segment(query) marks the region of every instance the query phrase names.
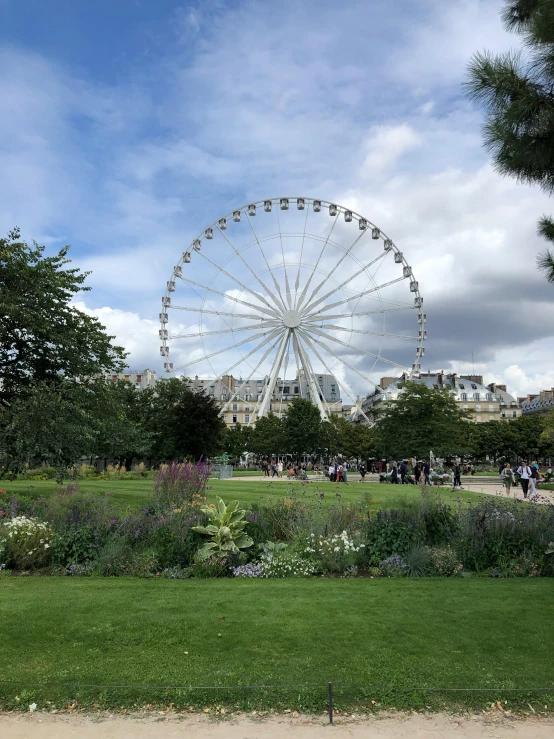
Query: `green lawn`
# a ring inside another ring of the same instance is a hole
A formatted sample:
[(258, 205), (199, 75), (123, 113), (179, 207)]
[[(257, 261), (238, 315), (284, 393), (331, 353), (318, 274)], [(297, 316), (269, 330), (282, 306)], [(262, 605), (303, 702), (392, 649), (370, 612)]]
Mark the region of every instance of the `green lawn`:
[[(155, 686), (278, 686), (332, 683), (355, 686), (396, 686), (364, 689), (358, 687), (334, 688), (339, 708), (358, 706), (404, 707), (487, 706), (494, 700), (508, 700), (508, 707), (550, 706), (554, 698), (554, 591), (551, 580), (431, 579), (370, 580), (326, 579), (296, 580), (200, 580), (0, 578), (0, 625), (1, 642), (0, 679), (20, 684), (0, 683), (0, 708), (24, 707), (35, 701), (41, 709), (49, 699), (56, 707), (78, 700), (80, 706), (127, 707), (164, 703), (179, 707), (216, 705), (245, 708), (289, 707), (304, 710), (325, 710), (326, 689), (322, 687), (254, 690), (161, 690)], [(499, 688), (487, 694), (413, 691), (413, 687), (468, 688)], [(79, 687), (75, 684), (135, 686), (121, 689)], [(31, 682), (71, 683), (63, 687), (30, 686)], [(553, 686), (550, 693), (533, 693), (532, 688)], [(507, 688), (530, 688), (525, 694), (508, 692)]]
[[(416, 486), (407, 486), (353, 482), (346, 485), (327, 482), (311, 482), (307, 483), (251, 479), (243, 481), (239, 480), (210, 480), (209, 498), (213, 500), (217, 494), (226, 501), (237, 499), (244, 505), (248, 506), (265, 498), (274, 498), (286, 495), (295, 495), (309, 499), (324, 494), (324, 501), (331, 503), (341, 500), (345, 502), (359, 502), (363, 493), (368, 493), (374, 501), (378, 501), (381, 507), (394, 507), (401, 498), (407, 500), (419, 497), (420, 489)], [(115, 502), (123, 506), (137, 506), (147, 504), (149, 495), (152, 490), (152, 480), (101, 480), (92, 478), (79, 481), (82, 492), (101, 494), (112, 493)], [(18, 494), (33, 497), (52, 494), (56, 486), (54, 480), (34, 481), (17, 480), (12, 482), (0, 481), (0, 487), (10, 494)], [(476, 500), (482, 496), (476, 493), (463, 491), (452, 493), (448, 487), (434, 488), (444, 501), (453, 503), (459, 500)]]

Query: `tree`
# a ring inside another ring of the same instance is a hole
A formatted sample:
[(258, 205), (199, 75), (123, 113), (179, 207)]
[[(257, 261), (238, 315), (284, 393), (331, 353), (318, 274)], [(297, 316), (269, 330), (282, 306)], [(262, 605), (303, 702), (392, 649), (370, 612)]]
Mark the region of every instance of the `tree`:
[(298, 461), (303, 453), (312, 453), (321, 447), (321, 431), (322, 423), (320, 413), (317, 407), (307, 399), (295, 398), (288, 406), (284, 421), (285, 440), (289, 451), (295, 453)]
[(225, 425), (219, 413), (219, 409), (212, 396), (193, 390), (187, 378), (174, 378), (158, 382), (155, 387), (141, 391), (144, 401), (147, 405), (145, 426), (147, 431), (153, 434), (152, 455), (156, 461), (170, 461), (188, 457), (196, 459), (215, 455), (222, 447), (225, 429)]
[[(520, 34), (527, 51), (527, 55), (517, 52), (500, 55), (483, 52), (475, 54), (468, 68), (468, 80), (465, 85), (469, 97), (485, 107), (484, 145), (492, 154), (495, 167), (501, 174), (514, 176), (521, 182), (537, 184), (550, 195), (554, 190), (554, 0), (506, 0), (502, 16), (506, 29)], [(548, 249), (538, 257), (538, 267), (550, 282), (554, 282), (554, 254)], [(537, 232), (547, 240), (554, 243), (554, 222), (550, 216), (543, 216), (539, 221)]]
[(6, 407), (20, 394), (36, 383), (54, 383), (61, 377), (69, 378), (90, 377), (121, 368), (125, 354), (122, 348), (111, 344), (111, 340), (98, 320), (85, 314), (71, 304), (76, 294), (91, 289), (83, 284), (89, 273), (82, 273), (76, 268), (68, 268), (68, 245), (51, 257), (44, 257), (44, 247), (35, 243), (32, 248), (20, 239), (20, 232), (16, 229), (0, 240), (0, 403)]
[(377, 439), (381, 453), (387, 457), (399, 459), (412, 456), (428, 458), (431, 451), (437, 456), (447, 457), (466, 454), (470, 445), (470, 430), (467, 422), (469, 418), (468, 413), (460, 409), (447, 389), (433, 389), (415, 381), (407, 381), (397, 401), (386, 406), (376, 425)]
[(231, 458), (236, 460), (240, 458), (243, 453), (247, 451), (252, 451), (252, 438), (254, 430), (251, 426), (242, 426), (239, 422), (235, 426), (226, 429), (224, 437), (224, 447), (225, 451)]
[(285, 443), (284, 428), (283, 421), (273, 413), (270, 413), (266, 416), (261, 418), (257, 421), (251, 436), (251, 443), (252, 451), (259, 455), (266, 456), (278, 455), (287, 451)]

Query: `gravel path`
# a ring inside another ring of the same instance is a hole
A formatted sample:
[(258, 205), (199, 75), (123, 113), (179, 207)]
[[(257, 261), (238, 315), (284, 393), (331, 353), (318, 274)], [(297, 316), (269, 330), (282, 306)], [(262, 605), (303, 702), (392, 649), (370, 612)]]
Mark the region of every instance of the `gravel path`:
[(403, 737), (414, 739), (485, 739), (492, 736), (501, 739), (550, 739), (554, 736), (554, 717), (537, 717), (516, 719), (495, 713), (466, 717), (443, 714), (426, 715), (410, 715), (353, 720), (329, 726), (324, 719), (292, 718), (283, 717), (259, 720), (241, 717), (224, 721), (215, 721), (205, 717), (186, 716), (182, 718), (161, 716), (140, 717), (87, 715), (15, 714), (0, 716), (0, 739), (130, 739), (236, 739), (319, 739), (325, 736), (335, 739), (397, 739)]

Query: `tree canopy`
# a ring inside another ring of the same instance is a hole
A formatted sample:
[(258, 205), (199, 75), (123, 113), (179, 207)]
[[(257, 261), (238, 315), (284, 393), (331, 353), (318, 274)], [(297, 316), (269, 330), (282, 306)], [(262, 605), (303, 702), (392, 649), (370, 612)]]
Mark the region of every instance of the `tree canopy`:
[(419, 382), (407, 381), (396, 402), (386, 406), (376, 423), (377, 442), (380, 453), (396, 459), (412, 457), (428, 458), (431, 451), (437, 456), (446, 457), (465, 454), (470, 448), (470, 431), (466, 422), (469, 417), (467, 413), (459, 408), (456, 402), (447, 389), (432, 389)]
[(67, 256), (70, 247), (66, 246), (52, 257), (44, 257), (44, 247), (34, 243), (32, 248), (20, 239), (20, 232), (16, 229), (0, 240), (0, 403), (6, 407), (19, 395), (35, 384), (56, 382), (61, 378), (72, 379), (90, 377), (120, 368), (125, 355), (122, 348), (114, 345), (99, 321), (77, 309), (72, 303), (76, 294), (91, 289), (84, 284), (88, 274), (67, 266), (70, 262)]
[[(485, 51), (476, 53), (470, 62), (467, 81), (465, 85), (468, 96), (485, 108), (484, 143), (492, 155), (495, 167), (501, 174), (514, 176), (521, 182), (536, 184), (550, 195), (554, 189), (554, 0), (506, 0), (502, 15), (505, 29), (521, 36), (525, 52), (521, 51), (497, 55)], [(538, 259), (538, 265), (550, 282), (554, 282), (554, 254), (548, 248)], [(543, 216), (538, 223), (538, 233), (549, 241), (554, 241), (554, 222), (550, 216)]]

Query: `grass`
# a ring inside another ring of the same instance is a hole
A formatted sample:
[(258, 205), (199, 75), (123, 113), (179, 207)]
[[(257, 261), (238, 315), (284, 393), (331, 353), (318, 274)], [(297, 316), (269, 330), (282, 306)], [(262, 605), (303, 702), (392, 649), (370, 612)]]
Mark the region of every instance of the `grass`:
[[(344, 502), (359, 502), (363, 493), (367, 493), (384, 508), (394, 507), (400, 503), (406, 504), (420, 496), (420, 489), (416, 486), (407, 486), (352, 482), (347, 485), (327, 482), (292, 483), (282, 480), (272, 481), (268, 479), (243, 481), (235, 480), (210, 480), (209, 500), (214, 500), (217, 494), (226, 501), (237, 499), (245, 506), (249, 506), (263, 498), (276, 498), (291, 494), (313, 496), (324, 492), (324, 500), (330, 503), (340, 500)], [(135, 507), (148, 504), (148, 497), (152, 490), (152, 480), (147, 479), (131, 480), (101, 480), (93, 478), (78, 481), (82, 492), (97, 494), (112, 494), (115, 502), (124, 507)], [(0, 485), (8, 494), (18, 494), (34, 498), (49, 495), (55, 490), (56, 485), (53, 480), (35, 481), (16, 480), (11, 482), (1, 480)], [(445, 502), (453, 504), (459, 500), (465, 501), (476, 500), (482, 496), (476, 493), (465, 491), (458, 491), (453, 494), (447, 486), (440, 488), (434, 488)]]
[[(325, 710), (326, 687), (292, 688), (285, 686), (332, 683), (356, 686), (395, 686), (365, 689), (334, 687), (338, 709), (387, 707), (406, 708), (485, 707), (495, 700), (508, 700), (507, 708), (550, 705), (554, 698), (554, 591), (550, 580), (431, 579), (337, 580), (148, 580), (128, 579), (10, 578), (0, 578), (0, 615), (2, 646), (0, 680), (21, 682), (0, 684), (0, 708), (26, 708), (29, 703), (58, 708), (77, 701), (81, 707), (130, 708), (147, 704), (173, 704), (176, 708), (218, 705), (243, 709), (292, 708), (309, 711)], [(483, 693), (416, 692), (415, 687), (499, 689)], [(218, 690), (161, 689), (155, 686), (219, 686)], [(244, 685), (282, 686), (273, 690), (224, 689)], [(136, 686), (121, 689), (77, 687), (84, 684)], [(64, 687), (32, 686), (31, 682), (70, 683)], [(552, 686), (551, 693), (534, 693), (532, 688)], [(510, 693), (507, 688), (529, 688), (525, 693)]]

